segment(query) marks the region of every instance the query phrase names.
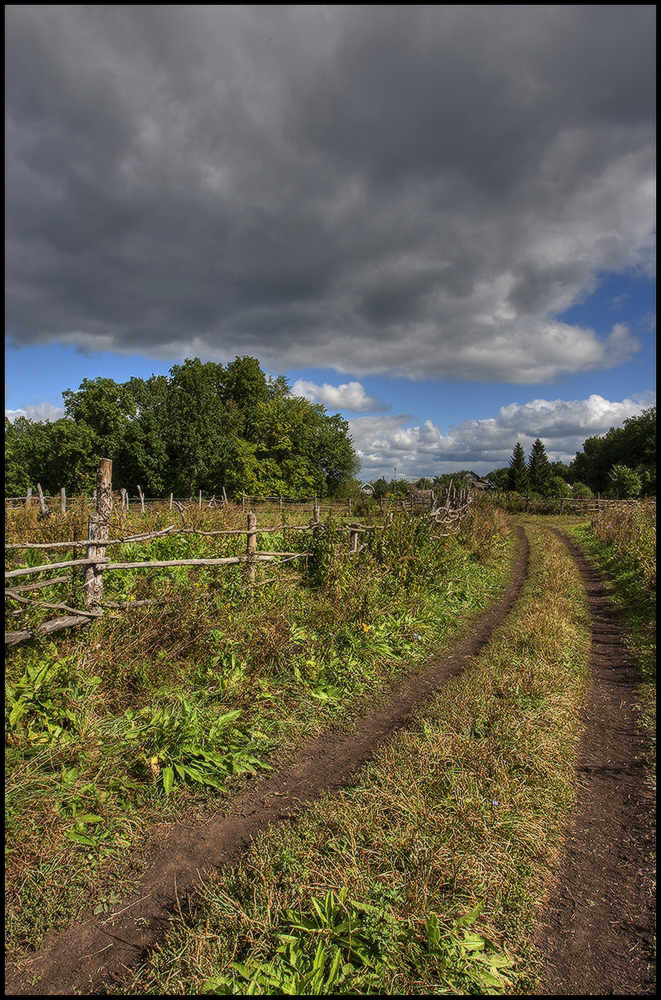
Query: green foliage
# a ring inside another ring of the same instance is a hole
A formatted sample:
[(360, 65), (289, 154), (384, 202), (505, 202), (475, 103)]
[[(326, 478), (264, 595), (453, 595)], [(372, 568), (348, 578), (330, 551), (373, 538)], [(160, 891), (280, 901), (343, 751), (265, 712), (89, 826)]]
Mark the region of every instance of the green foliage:
[(614, 466), (623, 465), (637, 472), (646, 495), (655, 495), (656, 469), (656, 407), (650, 407), (642, 412), (639, 416), (628, 418), (622, 428), (611, 428), (605, 435), (589, 437), (570, 465), (570, 480), (585, 482), (594, 492), (604, 493), (609, 487), (609, 473)]
[(539, 438), (534, 441), (528, 462), (528, 483), (530, 491), (545, 497), (551, 493), (551, 480), (552, 474), (545, 447), (542, 441)]
[(290, 395), (286, 378), (269, 379), (255, 358), (239, 357), (226, 366), (194, 358), (172, 366), (169, 375), (118, 383), (109, 378), (85, 379), (78, 389), (63, 392), (66, 418), (55, 422), (36, 423), (23, 418), (6, 423), (6, 488), (9, 495), (20, 495), (39, 481), (46, 491), (55, 492), (63, 485), (70, 494), (92, 488), (99, 457), (112, 457), (114, 482), (133, 491), (138, 483), (147, 495), (191, 495), (199, 490), (219, 494), (224, 486), (230, 495), (243, 490), (253, 495), (332, 496), (353, 480), (359, 466), (348, 432), (348, 423), (338, 414), (328, 415), (323, 407)]
[(508, 488), (513, 491), (520, 493), (526, 493), (529, 487), (528, 476), (528, 470), (526, 465), (524, 449), (518, 441), (514, 448), (508, 471), (509, 475), (508, 484)]
[(641, 477), (633, 470), (624, 465), (616, 465), (610, 471), (608, 477), (608, 483), (609, 487), (607, 496), (614, 499), (629, 499), (639, 497), (641, 490)]
[(509, 488), (510, 474), (509, 468), (501, 468), (493, 470), (486, 475), (485, 479), (490, 482), (499, 489), (505, 490)]
[(594, 494), (590, 487), (581, 482), (574, 482), (572, 489), (572, 495), (577, 498), (588, 499), (594, 496)]
[(576, 495), (567, 482), (560, 476), (552, 474), (549, 478), (547, 488), (547, 495), (551, 497), (571, 497)]
[(255, 773), (256, 769), (269, 766), (251, 752), (249, 738), (233, 725), (240, 715), (240, 710), (231, 711), (215, 718), (212, 725), (199, 707), (182, 698), (180, 704), (172, 708), (160, 708), (146, 707), (136, 713), (129, 709), (125, 716), (128, 726), (124, 738), (135, 746), (139, 752), (134, 756), (131, 768), (136, 775), (145, 775), (148, 771), (168, 796), (177, 783), (196, 783), (222, 791), (226, 790), (220, 782), (221, 777), (246, 772)]
[(27, 740), (30, 745), (35, 747), (56, 742), (76, 731), (79, 720), (78, 703), (84, 693), (95, 689), (102, 680), (97, 675), (84, 682), (74, 674), (70, 660), (60, 660), (28, 663), (19, 681), (7, 685), (5, 702), (6, 730), (14, 735), (14, 742)]
[(201, 994), (226, 995), (360, 995), (380, 993), (386, 972), (405, 969), (418, 975), (423, 967), (429, 976), (436, 975), (443, 985), (438, 994), (493, 995), (503, 993), (510, 983), (504, 971), (513, 965), (511, 960), (481, 935), (467, 929), (477, 918), (482, 908), (480, 904), (450, 927), (444, 927), (436, 914), (431, 914), (422, 921), (398, 920), (386, 909), (348, 898), (347, 887), (336, 894), (330, 890), (323, 899), (311, 897), (307, 911), (286, 910), (277, 939), (280, 943), (268, 962), (250, 954), (245, 962), (231, 962), (231, 973), (207, 980), (201, 987)]

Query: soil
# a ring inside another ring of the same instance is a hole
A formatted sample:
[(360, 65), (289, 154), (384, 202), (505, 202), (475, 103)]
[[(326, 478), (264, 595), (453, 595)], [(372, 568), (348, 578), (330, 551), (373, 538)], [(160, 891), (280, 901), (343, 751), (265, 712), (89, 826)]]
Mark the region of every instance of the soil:
[(529, 544), (523, 528), (518, 528), (519, 548), (510, 583), (502, 598), (475, 623), (469, 636), (448, 655), (393, 686), (386, 699), (375, 709), (355, 722), (349, 732), (328, 731), (306, 742), (279, 770), (249, 786), (244, 792), (223, 805), (223, 811), (197, 827), (174, 825), (162, 841), (156, 837), (150, 850), (149, 869), (134, 893), (115, 907), (114, 913), (101, 917), (91, 915), (64, 930), (47, 935), (41, 949), (7, 974), (6, 995), (70, 995), (74, 992), (103, 993), (103, 984), (117, 979), (144, 960), (149, 949), (166, 934), (175, 905), (179, 908), (205, 873), (236, 863), (253, 838), (271, 824), (290, 819), (321, 794), (348, 784), (352, 773), (372, 757), (376, 748), (406, 724), (416, 709), (448, 679), (462, 672), (488, 641), (492, 633), (513, 606), (528, 574)]
[(594, 682), (584, 716), (585, 731), (579, 749), (577, 780), (577, 801), (566, 836), (565, 854), (535, 941), (543, 957), (542, 995), (569, 996), (649, 995), (655, 993), (654, 980), (655, 909), (652, 888), (654, 881), (654, 795), (646, 780), (649, 740), (640, 726), (637, 687), (641, 678), (625, 647), (617, 613), (601, 580), (578, 549), (562, 532), (556, 531), (576, 560), (587, 594), (591, 619), (592, 644), (590, 661)]

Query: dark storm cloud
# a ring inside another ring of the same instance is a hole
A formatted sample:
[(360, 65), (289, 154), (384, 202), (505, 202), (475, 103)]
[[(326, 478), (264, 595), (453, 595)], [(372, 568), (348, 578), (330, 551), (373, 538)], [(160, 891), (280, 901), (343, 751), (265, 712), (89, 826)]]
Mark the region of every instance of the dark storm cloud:
[(359, 374), (379, 372), (536, 382), (560, 373), (617, 364), (637, 347), (621, 324), (608, 339), (556, 321), (559, 313), (594, 287), (599, 271), (651, 268), (653, 241), (654, 7), (644, 5), (474, 6), (279, 6), (13, 5), (7, 9), (7, 311), (9, 335), (19, 344), (51, 341), (168, 357), (194, 353), (218, 359), (253, 352), (270, 368), (326, 366)]

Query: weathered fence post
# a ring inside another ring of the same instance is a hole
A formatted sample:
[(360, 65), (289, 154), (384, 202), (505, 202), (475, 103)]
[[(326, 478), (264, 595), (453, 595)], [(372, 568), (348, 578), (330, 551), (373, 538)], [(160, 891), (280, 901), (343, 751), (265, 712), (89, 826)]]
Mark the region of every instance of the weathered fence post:
[(242, 510), (244, 510), (245, 512), (246, 504), (246, 495), (242, 490), (241, 496)]
[(247, 522), (247, 550), (249, 583), (252, 588), (255, 584), (256, 570), (256, 563), (255, 556), (257, 549), (257, 535), (255, 530), (257, 522), (256, 516), (252, 511), (248, 513)]
[(144, 495), (139, 484), (138, 483), (137, 487), (139, 498), (141, 505), (141, 510), (144, 515), (145, 512), (145, 504)]
[(40, 512), (42, 515), (47, 516), (49, 512), (45, 502), (43, 492), (40, 483), (38, 483), (37, 486), (38, 495)]
[(201, 508), (202, 506), (202, 490), (199, 490), (198, 501), (198, 507)]
[(66, 491), (63, 486), (60, 490), (60, 499), (61, 511), (64, 516), (66, 513)]
[(354, 553), (358, 552), (359, 534), (358, 530), (355, 530), (359, 527), (357, 523), (352, 523), (350, 527), (350, 552)]
[(223, 497), (224, 505), (227, 505), (228, 501), (226, 490), (224, 486), (223, 486), (222, 490), (223, 494)]
[(169, 509), (172, 510), (173, 504), (173, 493), (170, 493), (169, 500)]
[(121, 502), (122, 512), (124, 511), (125, 507), (128, 508), (128, 504), (127, 500), (128, 494), (124, 487), (120, 489)]
[(26, 494), (25, 507), (28, 508), (31, 504), (32, 493), (32, 489), (31, 487), (27, 487)]
[[(87, 552), (87, 559), (104, 559), (106, 552), (106, 547), (103, 543), (108, 540), (112, 506), (112, 461), (108, 459), (100, 459), (97, 473), (96, 512), (90, 515), (88, 525), (90, 543)], [(103, 573), (98, 564), (92, 564), (86, 568), (84, 585), (85, 593), (85, 603), (87, 607), (97, 606), (102, 601), (104, 588)]]

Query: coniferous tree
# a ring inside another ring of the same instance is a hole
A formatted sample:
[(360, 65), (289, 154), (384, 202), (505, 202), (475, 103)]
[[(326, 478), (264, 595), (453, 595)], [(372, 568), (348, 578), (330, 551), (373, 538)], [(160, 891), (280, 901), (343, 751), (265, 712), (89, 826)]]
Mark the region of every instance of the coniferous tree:
[(532, 447), (528, 463), (528, 476), (529, 486), (532, 491), (543, 496), (548, 494), (553, 473), (546, 452), (545, 447), (541, 439), (536, 439)]
[(513, 451), (508, 470), (508, 489), (524, 494), (528, 488), (528, 471), (526, 465), (525, 454), (521, 444), (517, 442)]

